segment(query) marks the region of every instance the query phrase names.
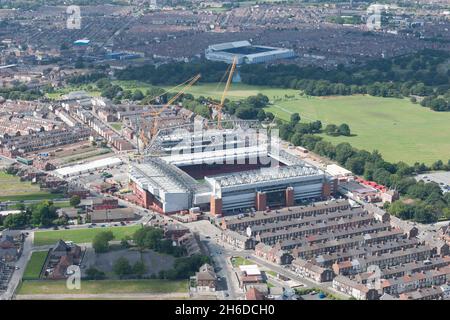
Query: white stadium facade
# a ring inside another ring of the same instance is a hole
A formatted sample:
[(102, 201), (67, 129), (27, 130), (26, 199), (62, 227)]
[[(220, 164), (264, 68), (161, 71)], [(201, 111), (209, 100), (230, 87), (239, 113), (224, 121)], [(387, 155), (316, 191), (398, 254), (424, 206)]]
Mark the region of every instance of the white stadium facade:
[(287, 59), (295, 57), (296, 55), (294, 51), (290, 49), (280, 48), (265, 46), (253, 45), (248, 41), (235, 41), (237, 42), (232, 42), (210, 45), (205, 51), (205, 57), (207, 60), (223, 62), (230, 64), (233, 62), (234, 57), (236, 57), (238, 65), (247, 64), (265, 63), (281, 59)]

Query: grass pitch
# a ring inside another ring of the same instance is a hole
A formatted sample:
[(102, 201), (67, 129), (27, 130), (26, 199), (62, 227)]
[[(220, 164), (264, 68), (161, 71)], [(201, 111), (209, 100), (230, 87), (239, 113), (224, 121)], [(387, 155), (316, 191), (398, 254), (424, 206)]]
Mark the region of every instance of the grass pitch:
[(106, 227), (101, 227), (81, 229), (64, 230), (46, 231), (41, 231), (35, 232), (34, 237), (34, 245), (39, 246), (45, 245), (54, 244), (60, 239), (67, 241), (72, 241), (76, 243), (88, 243), (92, 241), (97, 234), (103, 231), (112, 231), (115, 237), (115, 240), (120, 240), (127, 236), (132, 236), (137, 229), (141, 228), (141, 225), (134, 225), (130, 226)]
[(153, 279), (147, 280), (141, 279), (139, 280), (81, 280), (81, 290), (69, 290), (66, 285), (66, 281), (53, 280), (39, 281), (24, 281), (21, 286), (18, 293), (19, 295), (48, 294), (105, 294), (148, 293), (186, 293), (188, 290), (188, 281), (176, 281)]
[(61, 198), (64, 196), (60, 194), (53, 194), (49, 192), (41, 190), (38, 185), (31, 184), (31, 182), (22, 182), (19, 177), (0, 172), (0, 201), (14, 201), (37, 200), (48, 200)]

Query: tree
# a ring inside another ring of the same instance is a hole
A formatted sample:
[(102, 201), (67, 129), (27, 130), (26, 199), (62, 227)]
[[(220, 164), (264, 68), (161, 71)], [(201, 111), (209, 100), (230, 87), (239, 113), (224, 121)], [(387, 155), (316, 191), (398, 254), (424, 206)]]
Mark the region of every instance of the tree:
[(31, 206), (31, 223), (36, 226), (45, 227), (54, 225), (53, 221), (58, 218), (57, 209), (54, 207), (52, 202), (48, 201), (43, 201), (36, 205)]
[(134, 242), (142, 249), (146, 248), (151, 249), (155, 249), (158, 245), (158, 243), (162, 240), (163, 236), (163, 232), (161, 229), (152, 227), (145, 227), (138, 230), (134, 233), (133, 238)]
[(269, 121), (273, 121), (274, 117), (274, 116), (272, 112), (266, 112), (266, 117)]
[(341, 143), (336, 146), (336, 159), (339, 163), (343, 165), (347, 160), (349, 158), (354, 154), (354, 150), (353, 149), (349, 143)]
[(105, 274), (104, 272), (97, 269), (93, 267), (89, 267), (86, 271), (86, 277), (91, 280), (100, 280), (104, 279), (106, 275)]
[(124, 257), (120, 257), (114, 262), (113, 267), (113, 272), (120, 278), (131, 274), (133, 270), (128, 260)]
[(339, 135), (339, 131), (338, 127), (334, 124), (329, 124), (325, 127), (324, 132), (328, 135), (335, 136)]
[(137, 89), (137, 91), (136, 89), (132, 95), (132, 99), (135, 100), (142, 100), (144, 97), (144, 95), (141, 90)]
[(346, 136), (350, 136), (350, 129), (348, 125), (344, 123), (340, 125), (338, 129), (339, 134), (342, 135)]
[(290, 116), (290, 120), (291, 124), (296, 125), (301, 119), (300, 115), (298, 113), (294, 113)]
[(147, 271), (147, 268), (143, 261), (137, 261), (132, 267), (132, 274), (138, 277), (140, 277), (144, 275)]
[(298, 133), (296, 133), (291, 137), (290, 141), (293, 145), (298, 146), (300, 146), (302, 143), (302, 134)]
[(257, 114), (257, 119), (262, 122), (263, 121), (266, 119), (266, 114), (263, 109), (260, 109)]
[(80, 196), (76, 195), (75, 195), (70, 198), (70, 204), (72, 207), (76, 207), (77, 206), (80, 204), (81, 200)]
[(109, 249), (109, 241), (113, 240), (114, 238), (112, 231), (104, 231), (99, 233), (95, 236), (93, 240), (92, 245), (96, 253), (103, 253), (108, 251)]

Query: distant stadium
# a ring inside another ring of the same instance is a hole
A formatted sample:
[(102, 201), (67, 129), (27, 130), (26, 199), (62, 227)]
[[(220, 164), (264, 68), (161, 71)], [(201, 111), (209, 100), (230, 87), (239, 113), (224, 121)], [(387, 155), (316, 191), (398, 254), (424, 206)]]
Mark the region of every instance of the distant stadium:
[(295, 57), (296, 55), (294, 51), (290, 49), (253, 45), (248, 41), (236, 41), (238, 42), (233, 42), (211, 45), (205, 50), (205, 58), (212, 61), (218, 61), (228, 63), (232, 63), (235, 56), (237, 59), (237, 64), (252, 64), (269, 62), (281, 59), (286, 59)]

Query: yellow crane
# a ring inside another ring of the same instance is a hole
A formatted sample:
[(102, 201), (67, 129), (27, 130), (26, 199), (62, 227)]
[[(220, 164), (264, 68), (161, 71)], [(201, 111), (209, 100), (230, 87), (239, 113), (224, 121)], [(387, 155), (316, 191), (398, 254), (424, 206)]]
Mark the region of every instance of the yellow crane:
[[(164, 111), (193, 85), (200, 79), (201, 75), (197, 73), (197, 75), (189, 79), (183, 83), (175, 87), (175, 88), (179, 87), (184, 84), (186, 85), (174, 96), (164, 105), (158, 110), (149, 111), (142, 114), (142, 118), (140, 130), (140, 136), (145, 148), (149, 143), (149, 139), (145, 133), (146, 132), (150, 132), (152, 137), (157, 134), (158, 129), (158, 125), (157, 127), (158, 122), (156, 118), (164, 112)], [(152, 118), (153, 123), (150, 131), (144, 118), (152, 115), (153, 119)]]
[(224, 105), (225, 99), (228, 93), (229, 88), (230, 88), (233, 77), (234, 72), (236, 68), (237, 62), (237, 58), (238, 57), (234, 56), (233, 61), (229, 70), (228, 78), (223, 92), (222, 95), (221, 100), (219, 105), (216, 105), (217, 117), (218, 129), (222, 129), (221, 123), (222, 117), (222, 109)]

